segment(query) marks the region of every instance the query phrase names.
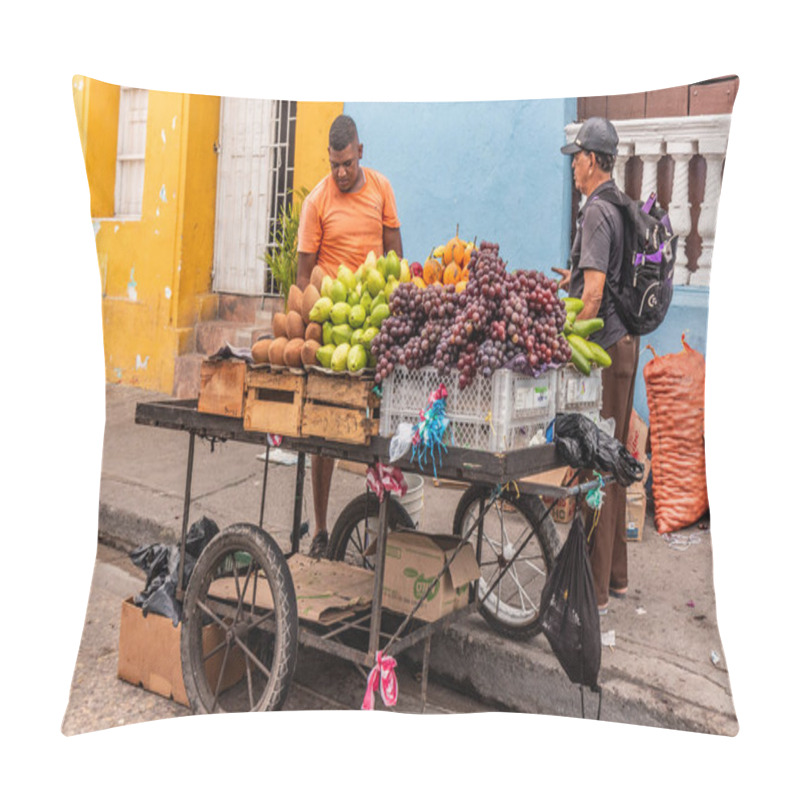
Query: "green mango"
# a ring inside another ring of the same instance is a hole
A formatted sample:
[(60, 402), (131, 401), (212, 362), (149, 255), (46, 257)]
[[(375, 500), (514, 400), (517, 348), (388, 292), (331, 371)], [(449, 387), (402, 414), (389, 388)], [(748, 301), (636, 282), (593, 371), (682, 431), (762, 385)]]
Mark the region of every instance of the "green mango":
[(363, 335), (362, 342), (366, 348), (370, 346), (373, 339), (379, 332), (379, 328), (374, 326), (369, 327), (363, 327)]
[(387, 304), (381, 304), (376, 307), (374, 311), (371, 313), (367, 323), (368, 327), (375, 327), (379, 328), (384, 319), (389, 316), (390, 312), (389, 308)]
[(385, 287), (385, 278), (376, 268), (368, 273), (366, 280), (366, 287), (372, 297), (376, 297)]
[(350, 372), (355, 372), (366, 367), (367, 363), (367, 353), (362, 344), (357, 344), (349, 348), (346, 361), (347, 369)]
[(320, 297), (311, 309), (309, 313), (309, 318), (311, 322), (323, 323), (329, 319), (331, 310), (333, 306), (333, 301), (328, 297)]
[(339, 280), (337, 279), (332, 282), (330, 289), (329, 296), (334, 303), (334, 304), (344, 302), (347, 296), (347, 287)]
[(378, 305), (386, 304), (386, 298), (385, 291), (380, 291), (374, 298), (371, 303), (370, 308), (370, 313), (376, 309)]
[(333, 342), (332, 332), (334, 325), (329, 321), (327, 321), (322, 324), (322, 341), (323, 345), (327, 345)]
[(335, 325), (339, 325), (347, 322), (351, 308), (349, 304), (343, 301), (334, 304), (331, 309), (329, 319)]
[(332, 343), (338, 346), (345, 342), (349, 343), (353, 332), (353, 330), (348, 324), (344, 323), (345, 324), (335, 325), (332, 330)]
[(338, 372), (346, 371), (348, 355), (350, 350), (350, 345), (347, 343), (342, 343), (336, 347), (332, 354), (330, 366), (331, 369)]
[(364, 308), (367, 313), (370, 313), (373, 300), (368, 291), (364, 290), (361, 296), (359, 303)]
[(355, 305), (351, 307), (348, 317), (348, 323), (353, 328), (360, 328), (365, 322), (367, 315), (366, 311), (362, 305)]
[(325, 275), (322, 280), (320, 291), (320, 297), (330, 297), (333, 280), (329, 275)]
[(400, 271), (399, 278), (400, 282), (410, 282), (411, 278), (410, 269), (408, 260), (404, 258), (400, 262)]
[(385, 274), (387, 279), (392, 276), (399, 280), (401, 273), (401, 267), (400, 260), (397, 254), (394, 250), (390, 250), (386, 257), (386, 270)]
[(363, 340), (365, 332), (365, 329), (359, 327), (359, 328), (354, 329), (350, 339), (350, 343), (351, 347), (358, 344), (363, 344)]
[(343, 264), (339, 268), (337, 274), (337, 278), (344, 286), (347, 292), (350, 292), (354, 290), (357, 282), (353, 271)]
[(385, 279), (386, 275), (386, 271), (387, 263), (385, 256), (380, 256), (377, 260), (375, 266), (376, 271)]
[(321, 366), (325, 368), (330, 368), (333, 354), (335, 350), (335, 346), (332, 344), (326, 344), (316, 350), (316, 357)]

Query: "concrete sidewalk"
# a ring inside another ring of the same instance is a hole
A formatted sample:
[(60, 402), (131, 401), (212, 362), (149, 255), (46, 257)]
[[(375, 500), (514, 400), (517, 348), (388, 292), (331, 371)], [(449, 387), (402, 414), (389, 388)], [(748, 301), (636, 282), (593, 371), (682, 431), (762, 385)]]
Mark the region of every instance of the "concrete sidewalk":
[[(629, 544), (630, 595), (622, 601), (612, 599), (608, 615), (601, 618), (601, 627), (613, 645), (604, 646), (600, 677), (603, 720), (734, 736), (738, 729), (723, 650), (717, 627), (712, 574), (711, 532), (700, 525), (680, 531), (680, 541), (671, 543), (655, 534), (650, 516), (641, 542)], [(99, 516), (99, 540), (128, 552), (140, 544), (178, 541), (181, 529), (189, 437), (183, 433), (134, 424), (135, 403), (164, 396), (122, 385), (108, 385)], [(580, 690), (569, 682), (543, 635), (524, 643), (501, 638), (476, 614), (432, 640), (431, 670), (442, 681), (458, 687), (495, 706), (515, 711), (581, 717)], [(198, 440), (195, 447), (190, 524), (205, 514), (223, 528), (235, 522), (259, 520), (264, 448), (238, 443), (216, 443), (214, 447)], [(295, 474), (293, 467), (270, 463), (264, 527), (288, 550), (292, 518)], [(449, 533), (460, 491), (437, 487), (427, 478), (420, 529)], [(352, 472), (336, 470), (329, 512), (329, 526), (349, 499), (364, 491), (364, 478)], [(312, 519), (310, 479), (307, 469), (304, 519)], [(597, 696), (586, 692), (586, 717), (596, 716)], [(411, 651), (411, 658), (419, 658), (421, 651)], [(308, 539), (302, 540), (301, 550), (308, 548)]]

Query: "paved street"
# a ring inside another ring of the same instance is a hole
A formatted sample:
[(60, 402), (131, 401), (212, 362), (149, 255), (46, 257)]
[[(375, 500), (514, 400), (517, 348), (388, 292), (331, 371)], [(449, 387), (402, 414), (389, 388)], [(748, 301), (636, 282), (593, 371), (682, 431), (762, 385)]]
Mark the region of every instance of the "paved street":
[[(120, 680), (117, 676), (117, 664), (121, 602), (143, 589), (145, 575), (134, 566), (125, 552), (100, 544), (98, 551), (84, 630), (72, 685), (69, 707), (64, 717), (63, 734), (72, 735), (153, 720), (189, 716), (189, 709), (178, 703)], [(285, 711), (359, 709), (367, 683), (353, 665), (315, 650), (301, 649)], [(425, 714), (480, 712), (495, 709), (429, 680)], [(401, 690), (396, 711), (408, 713), (422, 713), (419, 675), (401, 665), (397, 674)]]

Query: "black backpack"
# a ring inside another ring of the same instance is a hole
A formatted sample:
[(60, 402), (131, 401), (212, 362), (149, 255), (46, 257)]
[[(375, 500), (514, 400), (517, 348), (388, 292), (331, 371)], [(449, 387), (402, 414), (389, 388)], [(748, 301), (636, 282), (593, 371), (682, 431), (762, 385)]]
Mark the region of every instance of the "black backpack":
[(675, 238), (667, 213), (656, 204), (656, 196), (653, 192), (645, 203), (634, 201), (615, 185), (600, 192), (595, 196), (611, 203), (620, 209), (624, 224), (624, 237), (622, 271), (619, 289), (606, 282), (616, 310), (630, 334), (639, 335), (650, 333), (658, 327), (665, 317), (673, 295), (673, 277), (676, 252), (673, 246)]

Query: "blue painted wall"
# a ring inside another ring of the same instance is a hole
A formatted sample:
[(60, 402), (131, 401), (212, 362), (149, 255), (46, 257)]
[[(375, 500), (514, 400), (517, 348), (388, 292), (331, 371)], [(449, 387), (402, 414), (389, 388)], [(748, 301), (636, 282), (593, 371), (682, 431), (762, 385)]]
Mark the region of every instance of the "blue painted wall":
[[(559, 153), (564, 141), (564, 126), (576, 118), (576, 99), (440, 103), (344, 103), (344, 112), (355, 119), (364, 148), (363, 164), (385, 174), (394, 186), (402, 228), (404, 255), (411, 261), (423, 261), (434, 247), (445, 242), (455, 234), (457, 224), (461, 238), (495, 241), (500, 244), (500, 255), (511, 268), (537, 269), (547, 272), (566, 263), (570, 242), (572, 176), (569, 157)], [(634, 407), (643, 420), (650, 421), (642, 369), (654, 356), (646, 347), (650, 343), (658, 355), (681, 351), (681, 334), (685, 331), (688, 344), (705, 355), (708, 308), (708, 288), (677, 287), (666, 320), (656, 332), (642, 338)]]
[(569, 159), (558, 151), (564, 142), (564, 126), (576, 117), (575, 99), (542, 100), (435, 103), (344, 103), (344, 112), (355, 119), (364, 148), (363, 165), (374, 168), (388, 177), (395, 191), (402, 228), (404, 255), (411, 261), (423, 261), (434, 247), (449, 240), (458, 230), (461, 238), (499, 242), (501, 257), (513, 268), (548, 270), (565, 263), (568, 251), (571, 198)]

